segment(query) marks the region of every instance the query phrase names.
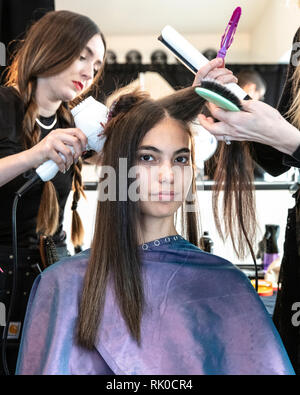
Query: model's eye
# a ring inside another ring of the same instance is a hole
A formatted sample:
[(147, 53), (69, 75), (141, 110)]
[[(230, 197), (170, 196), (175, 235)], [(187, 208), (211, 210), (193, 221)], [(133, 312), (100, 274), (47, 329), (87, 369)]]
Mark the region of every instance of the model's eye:
[(79, 59), (81, 61), (82, 61), (86, 60), (86, 56), (85, 58), (82, 54)]
[(148, 154), (143, 154), (145, 155), (140, 155), (139, 158), (140, 161), (149, 162), (153, 161), (154, 159), (152, 155)]
[(180, 156), (176, 158), (175, 161), (176, 162), (183, 164), (187, 164), (189, 162), (189, 158), (184, 156)]

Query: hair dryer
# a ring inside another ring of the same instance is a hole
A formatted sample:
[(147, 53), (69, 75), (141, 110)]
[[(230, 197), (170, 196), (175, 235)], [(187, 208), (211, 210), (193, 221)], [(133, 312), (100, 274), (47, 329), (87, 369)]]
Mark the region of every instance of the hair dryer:
[[(104, 136), (101, 134), (107, 121), (108, 111), (107, 107), (90, 96), (71, 110), (77, 128), (81, 129), (88, 139), (88, 143), (85, 150), (93, 150), (99, 153), (103, 147), (105, 140)], [(35, 175), (24, 184), (16, 193), (19, 197), (25, 193), (38, 181), (47, 182), (54, 178), (59, 170), (59, 168), (53, 160), (47, 160), (35, 170)], [(60, 154), (64, 160), (64, 155)], [(73, 151), (72, 147), (69, 148)]]
[[(86, 150), (92, 150), (99, 152), (103, 147), (105, 139), (101, 134), (104, 128), (104, 126), (107, 120), (108, 109), (107, 107), (90, 96), (71, 110), (77, 128), (81, 129), (88, 139)], [(51, 180), (56, 175), (59, 170), (59, 168), (55, 162), (51, 160), (48, 160), (38, 167), (36, 172), (43, 182)], [(63, 155), (61, 154), (62, 158), (64, 159)]]

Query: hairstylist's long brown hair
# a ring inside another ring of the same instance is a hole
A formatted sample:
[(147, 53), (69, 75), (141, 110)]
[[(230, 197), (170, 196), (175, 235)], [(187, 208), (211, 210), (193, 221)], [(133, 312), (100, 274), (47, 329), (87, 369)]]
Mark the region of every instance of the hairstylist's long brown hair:
[[(6, 85), (16, 87), (24, 104), (23, 137), (24, 148), (30, 148), (40, 140), (40, 129), (36, 122), (38, 111), (35, 95), (38, 77), (47, 77), (55, 75), (66, 69), (77, 59), (87, 43), (95, 34), (99, 34), (106, 48), (104, 37), (94, 22), (85, 16), (67, 11), (51, 11), (44, 16), (30, 28), (22, 45), (16, 54), (8, 72)], [(44, 188), (39, 209), (36, 231), (43, 235), (53, 235), (57, 229), (59, 210), (55, 188), (52, 182), (46, 182)], [(83, 227), (76, 209), (80, 195), (83, 191), (81, 176), (81, 162), (79, 161), (74, 167), (73, 187), (74, 193), (72, 208), (73, 212), (71, 238), (75, 247), (82, 244), (83, 236)], [(64, 127), (74, 127), (73, 118), (66, 104), (61, 104), (58, 110), (59, 117), (64, 123)], [(100, 78), (103, 67), (98, 71), (95, 81)]]
[[(141, 339), (140, 327), (144, 306), (144, 298), (142, 278), (142, 270), (139, 253), (137, 229), (140, 219), (138, 202), (131, 201), (128, 195), (130, 184), (130, 178), (125, 191), (120, 189), (120, 183), (116, 182), (116, 201), (107, 200), (98, 202), (94, 235), (91, 248), (91, 253), (87, 270), (85, 277), (77, 327), (77, 336), (79, 344), (89, 349), (93, 347), (103, 311), (105, 300), (106, 287), (108, 282), (112, 284), (121, 313), (133, 338), (139, 343)], [(122, 96), (115, 104), (111, 119), (106, 126), (105, 130), (106, 140), (101, 158), (101, 166), (111, 166), (115, 171), (117, 180), (119, 180), (119, 158), (127, 158), (127, 175), (130, 168), (136, 165), (136, 157), (138, 148), (145, 134), (167, 116), (177, 119), (192, 138), (192, 134), (187, 125), (200, 111), (204, 102), (195, 93), (193, 88), (188, 88), (179, 92), (160, 100), (154, 101), (145, 94), (136, 92)], [(199, 240), (196, 212), (186, 212), (186, 220), (181, 223), (185, 228), (183, 233), (188, 240), (197, 245)], [(196, 191), (194, 176), (192, 191)], [(121, 193), (124, 198), (124, 191), (127, 199), (120, 199)], [(104, 180), (103, 173), (100, 182)], [(194, 204), (192, 200), (188, 203)]]
[(299, 50), (298, 44), (300, 40), (300, 27), (296, 33), (293, 40), (293, 46), (290, 58), (287, 75), (284, 87), (278, 108), (282, 115), (297, 128), (300, 129), (300, 110), (299, 112), (300, 104), (300, 69)]

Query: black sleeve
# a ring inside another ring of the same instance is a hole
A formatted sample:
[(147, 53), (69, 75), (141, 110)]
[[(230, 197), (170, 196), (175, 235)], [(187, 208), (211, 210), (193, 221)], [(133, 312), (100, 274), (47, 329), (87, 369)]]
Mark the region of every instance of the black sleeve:
[[(266, 171), (273, 176), (277, 176), (289, 170), (291, 166), (300, 168), (300, 145), (295, 151), (292, 156), (286, 155), (272, 147), (257, 143), (251, 143), (251, 150), (253, 155), (253, 159)], [(285, 83), (282, 94), (277, 107), (279, 112), (290, 122), (292, 122), (287, 115), (287, 113), (293, 101), (293, 76), (295, 69), (295, 65), (300, 60), (296, 58), (299, 47), (293, 45), (293, 49), (291, 55)], [(300, 27), (294, 36), (293, 43), (300, 42)]]
[(283, 164), (284, 157), (283, 153), (270, 146), (258, 143), (251, 143), (251, 148), (252, 156), (255, 162), (261, 166), (265, 171), (274, 177), (278, 176), (289, 170), (290, 166)]
[(6, 156), (14, 154), (21, 151), (22, 145), (22, 122), (24, 114), (23, 108), (23, 104), (17, 93), (14, 88), (8, 87), (0, 87), (0, 157), (2, 158)]

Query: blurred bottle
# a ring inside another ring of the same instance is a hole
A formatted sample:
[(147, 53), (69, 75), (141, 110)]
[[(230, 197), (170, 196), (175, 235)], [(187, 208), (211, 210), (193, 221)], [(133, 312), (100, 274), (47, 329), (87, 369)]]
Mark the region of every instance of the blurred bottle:
[(213, 246), (214, 244), (212, 240), (209, 236), (209, 232), (208, 231), (204, 231), (203, 235), (200, 239), (200, 248), (206, 252), (213, 253)]
[(279, 251), (277, 242), (279, 234), (280, 229), (279, 225), (274, 225), (267, 224), (265, 227), (265, 232), (264, 236), (262, 240), (259, 244), (259, 250), (256, 258), (260, 258), (262, 261), (264, 271), (266, 272), (273, 261), (277, 260), (279, 257)]

